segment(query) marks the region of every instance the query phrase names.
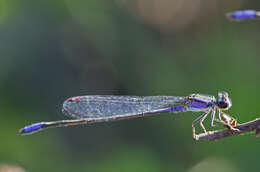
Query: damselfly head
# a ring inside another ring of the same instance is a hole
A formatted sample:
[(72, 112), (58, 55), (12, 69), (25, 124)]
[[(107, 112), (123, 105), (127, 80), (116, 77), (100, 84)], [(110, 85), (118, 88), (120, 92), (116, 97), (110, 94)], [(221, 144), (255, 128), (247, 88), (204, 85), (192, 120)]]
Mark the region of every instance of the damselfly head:
[(218, 108), (223, 109), (221, 110), (226, 110), (230, 108), (232, 105), (231, 99), (229, 97), (227, 92), (221, 91), (223, 92), (219, 92), (218, 94), (218, 98), (216, 103), (217, 103)]

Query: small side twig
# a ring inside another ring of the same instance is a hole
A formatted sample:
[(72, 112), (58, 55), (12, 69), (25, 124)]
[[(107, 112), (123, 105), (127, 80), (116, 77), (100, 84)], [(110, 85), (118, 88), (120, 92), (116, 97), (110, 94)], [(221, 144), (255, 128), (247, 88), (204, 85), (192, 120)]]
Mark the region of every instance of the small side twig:
[(207, 133), (203, 133), (196, 135), (196, 140), (216, 140), (231, 136), (233, 136), (245, 133), (250, 132), (254, 130), (256, 131), (255, 135), (256, 137), (260, 136), (260, 118), (254, 120), (241, 124), (240, 124), (233, 128), (239, 129), (238, 130), (240, 131), (232, 131), (229, 129), (222, 130), (210, 131)]

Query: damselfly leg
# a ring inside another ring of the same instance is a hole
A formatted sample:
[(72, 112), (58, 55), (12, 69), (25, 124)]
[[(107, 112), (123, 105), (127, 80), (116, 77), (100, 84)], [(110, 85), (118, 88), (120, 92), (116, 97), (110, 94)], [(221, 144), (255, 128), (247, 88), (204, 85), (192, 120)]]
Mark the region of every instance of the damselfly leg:
[(203, 124), (203, 122), (207, 116), (210, 112), (210, 110), (206, 111), (203, 115), (200, 116), (192, 122), (192, 130), (193, 138), (196, 139), (196, 135), (195, 126), (196, 124), (200, 123), (201, 128), (203, 129), (204, 133), (208, 133), (207, 132)]
[(230, 131), (235, 132), (239, 132), (240, 130), (236, 128), (233, 127), (236, 127), (237, 123), (237, 122), (234, 118), (229, 115), (225, 114), (227, 113), (221, 112), (221, 117), (222, 115), (223, 120), (216, 119), (214, 120), (220, 123), (224, 125), (223, 126), (228, 128)]
[[(203, 124), (203, 122), (209, 114), (211, 110), (211, 114), (210, 126), (213, 127), (227, 127), (230, 131), (235, 132), (239, 132), (240, 130), (233, 127), (236, 127), (237, 123), (237, 121), (232, 117), (223, 112), (219, 109), (217, 109), (218, 111), (218, 116), (216, 120), (215, 115), (216, 108), (212, 108), (214, 109), (206, 111), (203, 115), (200, 116), (192, 122), (192, 130), (193, 138), (196, 139), (195, 125), (199, 123), (205, 134), (206, 133), (207, 135), (207, 130), (205, 128)], [(223, 126), (215, 124), (214, 125), (214, 121), (221, 123)]]

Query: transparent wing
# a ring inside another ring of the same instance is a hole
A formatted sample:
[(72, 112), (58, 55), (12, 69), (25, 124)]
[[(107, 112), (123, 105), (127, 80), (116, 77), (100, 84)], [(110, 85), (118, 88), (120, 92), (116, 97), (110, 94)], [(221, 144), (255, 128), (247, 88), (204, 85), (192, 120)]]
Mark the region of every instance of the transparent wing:
[(173, 106), (179, 104), (183, 104), (185, 100), (185, 97), (165, 96), (142, 96), (144, 97), (138, 96), (107, 96), (94, 95), (90, 96), (81, 96), (70, 98), (65, 101), (63, 105), (63, 109), (62, 110), (64, 114), (70, 117), (77, 118), (108, 118), (116, 116), (127, 117), (134, 116), (139, 114), (143, 114), (150, 113), (156, 110)]

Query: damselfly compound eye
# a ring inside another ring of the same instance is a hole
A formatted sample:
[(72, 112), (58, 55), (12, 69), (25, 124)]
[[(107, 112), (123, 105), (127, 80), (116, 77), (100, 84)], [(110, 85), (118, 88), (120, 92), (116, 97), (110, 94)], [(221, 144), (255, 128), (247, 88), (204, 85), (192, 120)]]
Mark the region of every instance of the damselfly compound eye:
[(232, 105), (231, 99), (228, 97), (228, 93), (221, 91), (223, 92), (219, 92), (218, 95), (217, 106), (221, 109), (225, 110), (229, 109)]

